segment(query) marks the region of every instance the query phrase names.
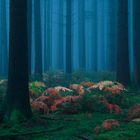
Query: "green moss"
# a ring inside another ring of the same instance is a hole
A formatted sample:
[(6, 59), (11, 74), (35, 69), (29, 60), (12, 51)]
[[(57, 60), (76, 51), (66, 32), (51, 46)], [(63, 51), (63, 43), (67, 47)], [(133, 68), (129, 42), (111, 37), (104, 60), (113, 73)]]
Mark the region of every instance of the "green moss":
[[(11, 123), (6, 122), (0, 126), (0, 139), (7, 140), (13, 138), (21, 140), (79, 140), (78, 136), (89, 138), (87, 139), (102, 140), (139, 140), (140, 136), (140, 125), (132, 122), (124, 122), (125, 118), (128, 108), (132, 105), (136, 103), (140, 103), (140, 92), (135, 89), (128, 88), (128, 92), (121, 93), (120, 95), (113, 96), (109, 93), (101, 91), (97, 89), (90, 92), (87, 91), (81, 100), (78, 101), (80, 107), (77, 114), (69, 114), (69, 115), (65, 113), (60, 110), (53, 113), (48, 116), (42, 116), (38, 114), (38, 117), (35, 117), (31, 122), (25, 123), (25, 119), (19, 111), (15, 110), (12, 112), (10, 120), (13, 122)], [(84, 72), (82, 75), (78, 73), (74, 73), (72, 78), (67, 78), (63, 75), (60, 77), (53, 76), (50, 74), (49, 80), (46, 82), (48, 87), (49, 86), (61, 85), (66, 86), (70, 83), (78, 83), (82, 81), (93, 81), (93, 79), (97, 79), (93, 76), (88, 75)], [(114, 103), (119, 104), (122, 109), (123, 109), (123, 113), (118, 115), (112, 113), (112, 114), (105, 110), (105, 107), (100, 104), (98, 100), (102, 96), (107, 98), (110, 103)], [(94, 128), (101, 125), (105, 119), (117, 119), (120, 123), (120, 127), (114, 127), (110, 130), (101, 130), (101, 133), (97, 136), (94, 132)], [(45, 119), (47, 123), (44, 127), (44, 124), (34, 124), (35, 120), (39, 120), (41, 118)], [(44, 87), (40, 89), (33, 84), (31, 88), (40, 94), (44, 89)], [(74, 95), (76, 94), (72, 92), (61, 92), (61, 96)], [(101, 74), (103, 79), (107, 79), (107, 74)], [(4, 89), (3, 86), (0, 90), (1, 93), (4, 93)], [(34, 134), (24, 135), (29, 132)], [(56, 119), (49, 119), (47, 118), (58, 118)], [(76, 79), (80, 77), (79, 81)], [(72, 105), (68, 103), (66, 104), (72, 106)], [(44, 133), (37, 133), (42, 131)], [(95, 96), (97, 98), (91, 98)], [(14, 136), (17, 135), (19, 136)]]

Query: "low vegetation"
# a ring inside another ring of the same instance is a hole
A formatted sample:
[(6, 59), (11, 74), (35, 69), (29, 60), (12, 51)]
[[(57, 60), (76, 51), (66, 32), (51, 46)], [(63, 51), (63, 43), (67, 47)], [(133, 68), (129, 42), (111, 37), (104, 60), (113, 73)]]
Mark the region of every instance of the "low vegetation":
[[(140, 134), (140, 91), (137, 89), (128, 87), (124, 87), (121, 83), (116, 82), (112, 80), (108, 80), (104, 79), (100, 81), (98, 80), (95, 81), (91, 79), (82, 77), (78, 82), (74, 82), (74, 80), (70, 80), (66, 81), (66, 77), (61, 75), (55, 76), (49, 79), (52, 83), (48, 86), (48, 80), (46, 74), (43, 81), (30, 81), (29, 85), (30, 95), (30, 101), (32, 109), (34, 115), (32, 119), (26, 120), (19, 114), (18, 123), (17, 121), (9, 122), (4, 122), (2, 119), (2, 113), (1, 113), (0, 126), (0, 139), (7, 140), (13, 139), (26, 140), (79, 140), (111, 140), (115, 138), (117, 140), (139, 140)], [(0, 81), (0, 87), (1, 103), (0, 108), (1, 112), (3, 111), (2, 103), (4, 95), (6, 88), (6, 80)], [(56, 84), (59, 78), (61, 84)], [(76, 79), (76, 75), (75, 75), (71, 78)], [(65, 81), (61, 80), (65, 78)], [(66, 82), (66, 86), (64, 83)]]

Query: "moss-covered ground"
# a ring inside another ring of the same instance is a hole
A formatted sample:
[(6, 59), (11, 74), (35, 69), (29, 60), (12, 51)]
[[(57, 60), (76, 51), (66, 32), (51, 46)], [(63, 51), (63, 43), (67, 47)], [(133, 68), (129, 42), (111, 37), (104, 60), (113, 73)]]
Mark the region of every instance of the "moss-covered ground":
[[(107, 98), (110, 102), (114, 102), (120, 106), (123, 110), (123, 112), (119, 114), (111, 113), (103, 110), (101, 109), (105, 109), (100, 106), (100, 104), (92, 104), (95, 105), (93, 109), (86, 108), (87, 102), (90, 102), (91, 107), (92, 105), (91, 100), (89, 100), (90, 98), (93, 94), (106, 94), (106, 93), (95, 90), (87, 96), (84, 97), (85, 101), (83, 100), (82, 106), (85, 106), (82, 111), (80, 111), (74, 114), (69, 114), (62, 112), (59, 110), (56, 111), (47, 115), (40, 114), (38, 113), (34, 113), (34, 117), (30, 120), (26, 121), (22, 121), (19, 123), (4, 122), (4, 123), (0, 121), (0, 140), (115, 140), (140, 140), (140, 121), (138, 122), (133, 122), (132, 120), (128, 121), (126, 121), (127, 112), (129, 107), (130, 107), (136, 103), (140, 103), (140, 91), (134, 88), (127, 88), (127, 92), (123, 93), (117, 97), (107, 96)], [(114, 119), (118, 120), (120, 125), (119, 126), (115, 126), (110, 129), (100, 129), (99, 133), (95, 133), (95, 129), (97, 126), (101, 126), (102, 122), (107, 119)], [(4, 84), (3, 86), (0, 86), (0, 102), (2, 102), (3, 95), (6, 88)], [(2, 107), (0, 103), (0, 112), (2, 109)]]

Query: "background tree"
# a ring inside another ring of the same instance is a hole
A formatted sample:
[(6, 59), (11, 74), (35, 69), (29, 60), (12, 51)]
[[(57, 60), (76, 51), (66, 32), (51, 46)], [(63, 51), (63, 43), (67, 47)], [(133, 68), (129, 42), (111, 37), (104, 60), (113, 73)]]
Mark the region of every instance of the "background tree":
[(140, 88), (140, 40), (139, 36), (140, 32), (140, 7), (139, 9), (140, 5), (140, 1), (138, 0), (133, 0), (133, 40), (134, 56), (134, 63), (135, 69), (134, 68), (135, 75), (135, 79), (136, 83)]
[(0, 20), (1, 24), (0, 26), (0, 30), (2, 34), (0, 38), (1, 46), (0, 57), (1, 55), (1, 67), (2, 65), (1, 69), (1, 73), (3, 76), (7, 76), (8, 69), (7, 65), (8, 66), (7, 64), (8, 60), (8, 45), (7, 30), (7, 15), (6, 4), (6, 0), (1, 0), (1, 10), (0, 14), (1, 12)]
[(28, 0), (27, 6), (28, 4), (27, 8), (28, 14), (27, 13), (28, 17), (28, 50), (29, 56), (28, 54), (29, 66), (29, 75), (31, 75), (31, 69), (32, 71), (31, 64), (31, 60), (32, 52), (31, 54), (32, 48), (32, 0)]
[(11, 118), (15, 116), (13, 116), (16, 111), (20, 112), (24, 117), (28, 118), (32, 115), (29, 101), (29, 97), (28, 80), (28, 48), (27, 29), (27, 0), (11, 0), (10, 3), (10, 39), (9, 58), (9, 64), (8, 83), (8, 87), (6, 97), (6, 112), (9, 119), (13, 119)]
[(40, 0), (34, 0), (34, 27), (35, 41), (34, 39), (35, 43), (35, 74), (37, 79), (40, 80), (42, 77), (42, 47), (41, 32), (41, 21), (40, 6)]
[[(47, 49), (47, 23), (48, 25), (47, 20), (47, 7), (48, 0), (47, 1), (45, 0), (44, 1), (44, 72), (48, 71), (47, 70), (47, 53), (46, 55)], [(50, 20), (49, 19), (49, 21), (50, 21)]]
[(71, 73), (72, 71), (72, 39), (71, 26), (72, 12), (71, 14), (72, 8), (72, 0), (66, 0), (66, 71), (67, 73)]
[(116, 22), (117, 24), (116, 18), (117, 20), (117, 11), (116, 4), (117, 6), (116, 0), (111, 0), (113, 1), (108, 0), (107, 6), (108, 4), (107, 10), (108, 8), (107, 13), (107, 31), (108, 29), (107, 34), (107, 49), (106, 47), (107, 51), (106, 49), (107, 55), (107, 67), (109, 71), (115, 71), (116, 69), (116, 27), (117, 29), (116, 25), (117, 26)]
[(98, 71), (104, 71), (106, 66), (105, 64), (106, 60), (105, 49), (106, 45), (105, 47), (105, 37), (106, 39), (105, 32), (105, 14), (106, 10), (105, 9), (105, 5), (106, 3), (104, 1), (100, 0), (99, 1), (97, 0), (97, 33), (98, 31), (97, 36), (98, 34), (97, 38), (97, 42), (98, 40), (97, 45), (98, 43), (97, 47), (98, 51), (97, 49), (98, 56), (97, 54), (98, 60), (97, 58), (98, 62)]
[(86, 56), (85, 41), (85, 0), (78, 0), (78, 38), (79, 54), (79, 68), (84, 69), (85, 69), (86, 61)]
[(97, 71), (97, 69), (98, 63), (97, 65), (98, 59), (97, 61), (98, 56), (98, 52), (96, 51), (98, 51), (97, 44), (97, 35), (98, 37), (97, 28), (97, 18), (98, 20), (97, 15), (97, 0), (93, 0), (92, 3), (93, 10), (92, 11), (92, 33), (93, 39), (92, 44), (93, 42), (92, 47), (92, 55), (93, 53), (92, 58), (93, 56), (92, 60), (93, 58), (92, 63), (92, 67), (93, 71)]
[(46, 25), (45, 29), (46, 27), (45, 36), (46, 42), (44, 48), (44, 70), (45, 72), (49, 70), (51, 66), (52, 60), (52, 51), (51, 46), (52, 48), (51, 44), (52, 40), (52, 1), (50, 0), (46, 0), (45, 4), (45, 8), (46, 7), (44, 11), (45, 13), (45, 25), (46, 23), (45, 27)]
[(129, 57), (128, 40), (128, 0), (118, 0), (118, 17), (117, 38), (117, 80), (122, 83), (126, 85), (130, 84), (130, 74)]
[(59, 30), (58, 35), (59, 40), (58, 41), (59, 45), (58, 54), (59, 52), (58, 59), (58, 65), (59, 69), (63, 70), (61, 69), (65, 68), (62, 66), (64, 65), (63, 60), (64, 55), (63, 50), (64, 45), (63, 44), (63, 34), (64, 30), (63, 25), (63, 18), (64, 20), (63, 15), (63, 10), (64, 12), (63, 4), (63, 0), (59, 0), (59, 27), (58, 32)]

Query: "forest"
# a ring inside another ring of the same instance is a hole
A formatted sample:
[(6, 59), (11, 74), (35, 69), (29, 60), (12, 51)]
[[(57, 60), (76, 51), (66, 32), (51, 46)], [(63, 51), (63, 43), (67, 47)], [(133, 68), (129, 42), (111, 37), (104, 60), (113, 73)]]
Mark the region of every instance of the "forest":
[(0, 140), (114, 140), (140, 140), (140, 0), (0, 0)]

